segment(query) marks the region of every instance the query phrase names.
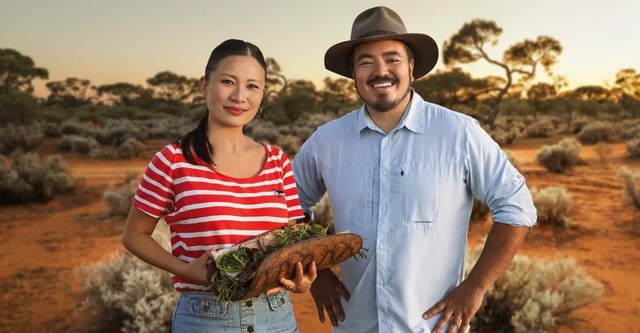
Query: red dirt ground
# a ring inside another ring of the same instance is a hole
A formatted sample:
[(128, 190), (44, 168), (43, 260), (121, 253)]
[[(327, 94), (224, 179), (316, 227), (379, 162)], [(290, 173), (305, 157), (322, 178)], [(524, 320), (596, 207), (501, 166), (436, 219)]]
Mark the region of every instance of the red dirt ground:
[[(3, 241), (0, 246), (0, 292), (0, 332), (70, 332), (77, 331), (80, 320), (74, 311), (83, 296), (82, 288), (84, 281), (75, 273), (77, 268), (105, 259), (112, 253), (121, 249), (120, 236), (123, 224), (123, 218), (108, 218), (106, 205), (102, 200), (102, 193), (110, 182), (123, 180), (127, 171), (143, 172), (152, 153), (147, 153), (145, 157), (124, 161), (91, 160), (75, 155), (64, 155), (73, 176), (82, 180), (83, 185), (73, 193), (62, 195), (47, 203), (0, 207), (0, 237)], [(616, 174), (622, 164), (636, 170), (640, 169), (640, 160), (628, 159), (624, 143), (613, 144), (612, 165), (606, 166), (601, 163), (591, 146), (585, 146), (581, 153), (582, 163), (566, 175), (552, 175), (534, 162), (536, 153), (541, 146), (555, 140), (534, 140), (528, 139), (507, 148), (520, 158), (522, 171), (531, 187), (562, 185), (572, 194), (574, 207), (571, 216), (571, 226), (565, 230), (539, 226), (529, 233), (520, 252), (533, 257), (552, 258), (557, 255), (574, 257), (578, 263), (606, 287), (601, 300), (577, 311), (576, 315), (580, 321), (580, 328), (563, 328), (560, 332), (640, 332), (640, 268), (640, 230), (636, 221), (640, 218), (633, 208), (624, 204), (621, 181)], [(330, 323), (319, 324), (312, 298), (306, 294), (293, 296), (296, 316), (302, 333), (330, 332)], [(471, 246), (478, 244), (490, 226), (490, 221), (472, 223), (469, 235)]]

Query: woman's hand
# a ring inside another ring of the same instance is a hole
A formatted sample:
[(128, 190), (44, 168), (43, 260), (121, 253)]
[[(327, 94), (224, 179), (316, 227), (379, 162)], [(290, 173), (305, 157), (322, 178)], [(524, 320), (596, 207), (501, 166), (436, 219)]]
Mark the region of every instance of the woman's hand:
[(211, 255), (211, 251), (205, 251), (201, 256), (194, 260), (189, 263), (185, 264), (185, 268), (181, 277), (188, 280), (199, 284), (205, 286), (211, 286), (210, 278), (214, 273), (216, 268)]
[(317, 276), (317, 270), (316, 265), (313, 260), (309, 265), (306, 274), (304, 271), (303, 266), (301, 262), (296, 263), (296, 272), (294, 278), (290, 280), (282, 277), (279, 281), (282, 286), (273, 288), (266, 291), (266, 294), (273, 294), (279, 292), (283, 290), (288, 290), (292, 292), (299, 293), (304, 293), (310, 290), (311, 285)]

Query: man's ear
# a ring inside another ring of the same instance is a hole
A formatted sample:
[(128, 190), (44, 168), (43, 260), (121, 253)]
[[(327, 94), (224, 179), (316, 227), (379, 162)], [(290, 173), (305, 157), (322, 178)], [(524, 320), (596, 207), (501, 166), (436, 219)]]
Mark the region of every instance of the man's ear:
[(410, 84), (411, 83), (413, 83), (415, 79), (413, 75), (413, 71), (415, 63), (416, 62), (412, 59), (409, 64)]

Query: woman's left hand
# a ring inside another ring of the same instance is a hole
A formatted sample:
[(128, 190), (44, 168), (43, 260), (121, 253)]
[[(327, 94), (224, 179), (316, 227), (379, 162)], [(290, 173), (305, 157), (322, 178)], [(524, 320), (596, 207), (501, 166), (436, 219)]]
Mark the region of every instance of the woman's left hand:
[(281, 278), (279, 281), (282, 286), (277, 287), (267, 290), (265, 294), (273, 294), (279, 292), (283, 290), (288, 290), (292, 292), (299, 293), (304, 293), (310, 290), (311, 285), (317, 276), (317, 270), (315, 262), (312, 261), (309, 265), (306, 274), (304, 271), (303, 266), (301, 262), (296, 263), (296, 272), (294, 278), (290, 280), (291, 279)]

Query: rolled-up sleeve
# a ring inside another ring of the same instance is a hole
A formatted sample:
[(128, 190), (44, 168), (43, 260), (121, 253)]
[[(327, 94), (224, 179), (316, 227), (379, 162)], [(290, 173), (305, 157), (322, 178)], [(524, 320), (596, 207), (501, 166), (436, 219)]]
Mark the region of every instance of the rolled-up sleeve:
[(491, 211), (493, 221), (521, 227), (531, 227), (535, 224), (537, 219), (535, 207), (524, 177), (520, 173), (508, 160), (506, 153), (500, 149), (498, 145), (480, 126), (476, 121), (469, 121), (466, 130), (466, 139), (467, 158), (465, 162), (467, 169), (467, 185), (475, 197), (487, 205)]

